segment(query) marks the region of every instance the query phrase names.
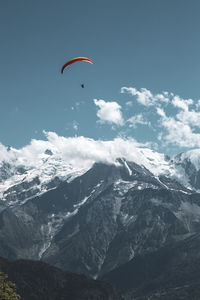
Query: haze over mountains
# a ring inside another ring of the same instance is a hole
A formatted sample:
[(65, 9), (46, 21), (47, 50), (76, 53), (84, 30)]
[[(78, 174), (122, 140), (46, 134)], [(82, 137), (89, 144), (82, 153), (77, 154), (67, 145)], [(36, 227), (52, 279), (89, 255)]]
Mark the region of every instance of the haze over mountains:
[[(167, 253), (165, 258), (170, 257), (165, 247), (172, 247), (176, 254), (184, 244), (180, 264), (184, 263), (190, 266), (190, 261), (196, 261), (198, 254), (198, 242), (194, 243), (192, 254), (187, 248), (191, 244), (187, 241), (196, 240), (200, 227), (200, 149), (192, 150), (178, 155), (172, 158), (164, 154), (158, 153), (138, 144), (132, 140), (117, 139), (106, 142), (83, 138), (69, 138), (59, 137), (54, 133), (46, 133), (48, 140), (44, 141), (33, 140), (30, 145), (19, 150), (1, 145), (0, 186), (0, 256), (10, 259), (26, 259), (41, 260), (67, 271), (84, 274), (96, 278), (104, 278), (117, 285), (118, 279), (126, 276), (122, 268), (129, 268), (133, 273), (140, 270), (139, 260), (143, 266), (147, 256), (149, 261), (156, 261), (157, 253)], [(125, 287), (119, 285), (125, 296), (135, 295), (139, 297), (147, 297), (141, 287), (143, 280), (131, 283)], [(170, 261), (168, 269), (162, 268), (163, 272), (168, 272), (174, 268), (178, 269), (177, 262)], [(187, 282), (189, 266), (183, 280), (187, 286), (191, 284)], [(156, 275), (156, 264), (152, 263), (151, 268)], [(151, 295), (152, 290), (144, 288)], [(154, 284), (155, 291), (158, 285)], [(176, 288), (171, 282), (171, 287)], [(140, 293), (135, 293), (140, 288)], [(164, 282), (161, 287), (165, 288)]]

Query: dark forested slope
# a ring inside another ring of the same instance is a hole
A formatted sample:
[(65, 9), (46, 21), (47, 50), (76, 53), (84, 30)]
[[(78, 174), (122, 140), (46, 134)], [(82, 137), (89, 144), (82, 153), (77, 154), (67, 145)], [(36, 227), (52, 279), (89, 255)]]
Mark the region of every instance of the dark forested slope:
[(123, 300), (119, 294), (111, 285), (98, 280), (96, 281), (85, 276), (66, 272), (42, 262), (26, 260), (20, 260), (11, 262), (0, 257), (0, 269), (4, 272), (8, 274), (8, 279), (17, 284), (17, 293), (21, 296), (21, 300), (92, 300)]

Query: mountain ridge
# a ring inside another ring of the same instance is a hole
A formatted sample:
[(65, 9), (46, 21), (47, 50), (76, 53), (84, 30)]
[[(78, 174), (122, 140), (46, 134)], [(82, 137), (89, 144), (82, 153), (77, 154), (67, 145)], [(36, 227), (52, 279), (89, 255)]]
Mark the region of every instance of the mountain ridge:
[[(65, 161), (65, 165), (71, 166), (69, 173), (62, 173), (62, 177), (57, 177), (58, 172), (48, 173), (45, 189), (41, 192), (40, 188), (41, 178), (32, 176), (40, 171), (40, 167), (37, 172), (21, 165), (20, 175), (23, 180), (16, 186), (15, 184), (7, 189), (8, 185), (5, 185), (4, 197), (0, 202), (0, 255), (9, 259), (17, 259), (24, 258), (28, 259), (41, 260), (68, 271), (85, 274), (94, 278), (98, 278), (127, 263), (139, 255), (143, 255), (156, 251), (170, 243), (178, 240), (182, 240), (198, 232), (200, 228), (200, 195), (197, 188), (198, 180), (194, 180), (200, 171), (192, 165), (194, 161), (182, 155), (173, 160), (169, 158), (146, 149), (139, 149), (140, 157), (146, 156), (144, 163), (138, 164), (123, 157), (117, 157), (114, 162), (98, 161), (84, 168), (82, 164), (73, 166), (70, 161)], [(54, 151), (50, 150), (42, 154), (42, 158), (46, 157), (51, 158), (44, 161), (45, 166), (41, 175), (50, 161), (50, 170), (56, 170), (56, 166), (52, 165), (54, 161)], [(34, 193), (26, 198), (28, 191), (32, 191), (36, 186), (40, 192)], [(190, 166), (185, 168), (186, 160), (190, 162)], [(63, 164), (60, 158), (59, 162), (60, 168)], [(2, 178), (6, 181), (5, 171)], [(10, 198), (15, 193), (14, 201)], [(187, 185), (183, 184), (187, 177)], [(42, 166), (40, 161), (37, 166)], [(3, 187), (3, 179), (0, 186)], [(152, 167), (148, 170), (147, 165)]]

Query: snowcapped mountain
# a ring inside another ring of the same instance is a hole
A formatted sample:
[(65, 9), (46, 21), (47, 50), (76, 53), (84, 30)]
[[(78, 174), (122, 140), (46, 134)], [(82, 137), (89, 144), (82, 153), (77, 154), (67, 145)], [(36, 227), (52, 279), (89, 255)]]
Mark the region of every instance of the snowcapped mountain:
[(62, 181), (70, 181), (74, 178), (82, 174), (87, 171), (87, 168), (77, 168), (69, 163), (65, 161), (60, 157), (56, 155), (49, 155), (47, 151), (42, 155), (40, 155), (36, 165), (19, 164), (17, 160), (13, 162), (12, 161), (8, 163), (2, 162), (0, 168), (1, 173), (2, 173), (0, 185), (0, 198), (4, 201), (9, 205), (14, 205), (15, 203), (20, 201), (20, 204), (34, 196), (41, 194), (45, 192), (50, 189), (55, 188)]
[(193, 150), (177, 156), (171, 159), (165, 155), (137, 145), (134, 141), (124, 141), (120, 139), (110, 142), (95, 141), (83, 138), (60, 138), (53, 134), (49, 134), (48, 141), (32, 141), (31, 145), (19, 150), (10, 147), (9, 151), (1, 145), (0, 186), (0, 256), (12, 259), (21, 258), (40, 259), (67, 270), (86, 274), (96, 278), (111, 271), (138, 256), (155, 251), (168, 244), (183, 240), (199, 231), (200, 227), (200, 215), (199, 172), (200, 150)]
[(50, 189), (55, 188), (63, 181), (69, 182), (88, 171), (95, 162), (118, 165), (120, 164), (118, 158), (133, 162), (147, 169), (157, 177), (163, 175), (177, 180), (189, 188), (199, 189), (199, 171), (198, 150), (178, 155), (172, 160), (164, 154), (161, 154), (146, 148), (136, 147), (135, 141), (126, 141), (119, 139), (109, 142), (99, 142), (92, 140), (83, 138), (65, 139), (61, 141), (59, 137), (52, 133), (48, 133), (48, 141), (35, 141), (34, 139), (30, 145), (19, 150), (10, 147), (6, 149), (3, 145), (0, 145), (0, 199), (4, 201), (7, 206), (21, 204), (32, 197), (43, 194)]

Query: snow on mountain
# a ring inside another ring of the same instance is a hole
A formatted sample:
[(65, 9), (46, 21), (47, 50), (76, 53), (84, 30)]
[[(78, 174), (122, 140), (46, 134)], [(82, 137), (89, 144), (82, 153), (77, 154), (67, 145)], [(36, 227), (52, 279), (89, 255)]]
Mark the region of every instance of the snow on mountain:
[[(47, 185), (54, 179), (57, 178), (62, 181), (65, 180), (69, 182), (78, 176), (79, 176), (88, 170), (85, 168), (76, 168), (72, 166), (67, 162), (63, 161), (57, 157), (53, 157), (46, 160), (41, 160), (38, 164), (36, 168), (26, 168), (24, 174), (19, 174), (14, 167), (13, 175), (4, 181), (0, 182), (0, 196), (1, 200), (6, 200), (7, 194), (11, 195), (15, 195), (19, 191), (18, 187), (25, 183), (24, 189), (22, 185), (20, 194), (21, 193), (26, 192), (26, 193), (34, 188), (37, 192), (32, 195), (35, 196), (45, 192), (50, 189), (56, 187), (56, 183), (53, 187)], [(11, 199), (10, 204), (13, 204), (13, 201)], [(30, 186), (26, 184), (30, 182)], [(22, 200), (21, 204), (24, 202)], [(31, 183), (34, 183), (33, 186)]]
[[(13, 186), (17, 187), (20, 183), (24, 182), (31, 183), (36, 177), (38, 180), (34, 185), (38, 192), (42, 193), (49, 189), (48, 183), (55, 178), (70, 181), (90, 169), (95, 162), (101, 162), (111, 164), (120, 164), (116, 159), (120, 157), (144, 166), (154, 174), (173, 173), (173, 169), (166, 160), (164, 155), (155, 152), (149, 149), (143, 148), (133, 140), (116, 139), (112, 141), (97, 141), (83, 137), (67, 138), (58, 136), (53, 132), (45, 133), (48, 141), (38, 140), (32, 140), (30, 144), (18, 150), (11, 147), (7, 148), (0, 144), (0, 196), (2, 200), (6, 199), (7, 192), (12, 193), (15, 191), (10, 190)], [(24, 192), (34, 187), (28, 185), (24, 187)]]
[(199, 192), (200, 190), (200, 149), (196, 149), (185, 152), (186, 153), (181, 153), (174, 157), (172, 161), (176, 170), (177, 177), (179, 181), (181, 181), (184, 185), (189, 187), (192, 189), (194, 189)]
[(5, 201), (9, 205), (17, 203), (20, 199), (20, 205), (32, 197), (43, 193), (50, 189), (54, 188), (62, 181), (70, 181), (83, 174), (91, 168), (94, 163), (102, 163), (118, 165), (123, 163), (127, 169), (130, 177), (132, 172), (126, 161), (132, 162), (150, 171), (159, 180), (159, 176), (164, 176), (175, 179), (183, 184), (188, 188), (200, 188), (196, 182), (199, 176), (197, 173), (195, 178), (191, 178), (190, 174), (193, 170), (188, 174), (188, 163), (186, 168), (186, 162), (189, 162), (198, 173), (200, 169), (200, 150), (192, 150), (175, 157), (172, 160), (164, 154), (159, 153), (145, 147), (132, 139), (125, 139), (117, 138), (111, 141), (107, 141), (95, 140), (83, 137), (72, 137), (74, 138), (61, 137), (53, 132), (44, 132), (47, 140), (32, 140), (30, 144), (20, 149), (16, 149), (12, 147), (7, 148), (0, 144), (0, 199)]
[(176, 163), (179, 163), (184, 161), (185, 160), (190, 161), (196, 169), (196, 171), (199, 171), (200, 169), (200, 149), (194, 149), (189, 151), (188, 151), (180, 154), (175, 157), (174, 159)]

